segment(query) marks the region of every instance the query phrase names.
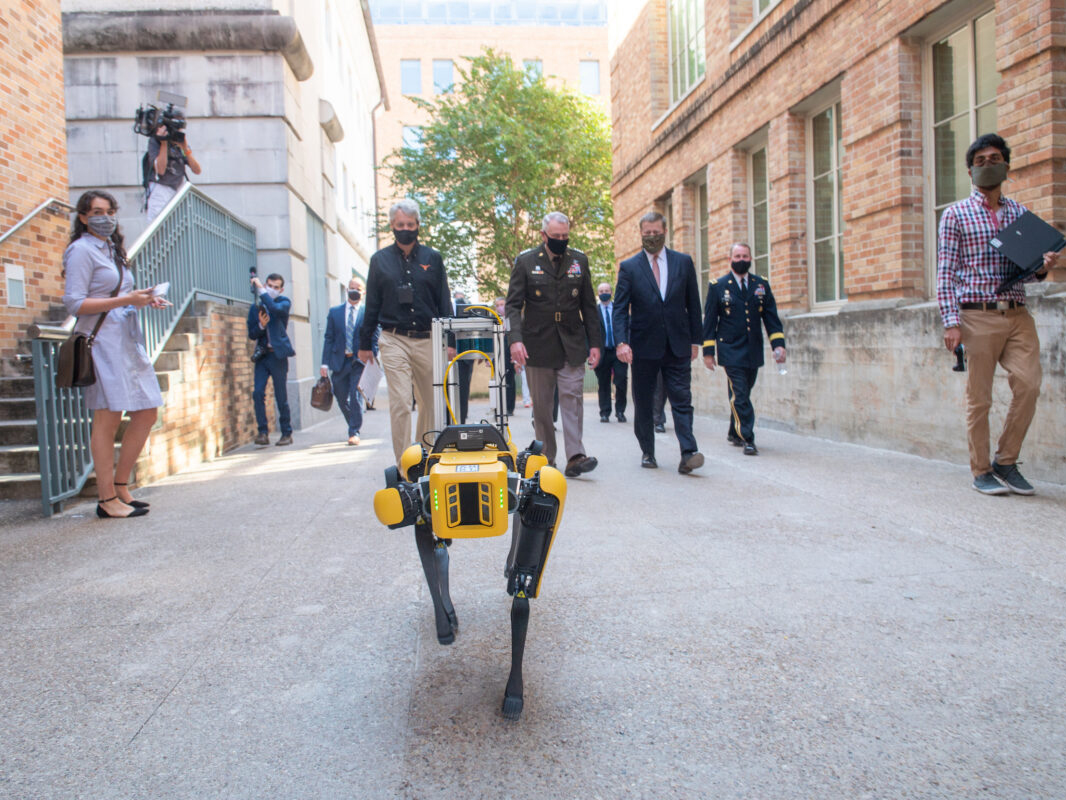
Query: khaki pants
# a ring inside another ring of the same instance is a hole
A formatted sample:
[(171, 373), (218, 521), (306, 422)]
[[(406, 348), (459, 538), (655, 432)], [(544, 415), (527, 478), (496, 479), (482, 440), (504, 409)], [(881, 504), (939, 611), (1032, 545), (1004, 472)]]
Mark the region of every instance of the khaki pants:
[(1034, 415), (1042, 378), (1039, 354), (1039, 341), (1034, 322), (1028, 310), (1023, 307), (1006, 310), (961, 310), (961, 334), (967, 357), (967, 425), (971, 470), (975, 476), (991, 470), (989, 412), (991, 407), (993, 378), (997, 362), (1006, 370), (1012, 396), (996, 451), (996, 463), (1007, 465), (1016, 463), (1024, 439)]
[(548, 458), (549, 463), (555, 463), (557, 451), (556, 437), (553, 422), (554, 393), (557, 386), (559, 391), (559, 413), (564, 435), (564, 444), (567, 460), (577, 455), (586, 455), (582, 444), (583, 428), (583, 391), (584, 365), (576, 366), (567, 365), (559, 369), (526, 366), (525, 371), (528, 381), (528, 396), (532, 401), (535, 436), (544, 444), (543, 454)]
[[(403, 451), (414, 442), (422, 443), (424, 434), (432, 429), (434, 416), (433, 393), (433, 352), (431, 339), (415, 339), (382, 331), (379, 340), (379, 353), (388, 388), (391, 431), (394, 453), (397, 464)], [(415, 436), (411, 436), (411, 413), (412, 391), (417, 404), (417, 424)]]

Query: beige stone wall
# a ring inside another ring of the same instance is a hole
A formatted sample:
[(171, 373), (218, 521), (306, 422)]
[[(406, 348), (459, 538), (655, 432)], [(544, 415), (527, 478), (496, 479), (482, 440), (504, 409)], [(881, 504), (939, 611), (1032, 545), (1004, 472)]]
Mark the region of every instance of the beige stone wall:
[[(665, 0), (649, 1), (611, 57), (616, 257), (625, 258), (639, 247), (636, 219), (666, 196), (673, 198), (676, 248), (693, 252), (698, 227), (687, 212), (686, 179), (705, 168), (708, 176), (708, 235), (712, 277), (725, 271), (727, 246), (748, 233), (747, 149), (756, 137), (767, 143), (770, 188), (771, 280), (786, 322), (793, 367), (785, 380), (766, 370), (755, 396), (762, 418), (799, 430), (966, 461), (958, 381), (940, 344), (941, 326), (934, 302), (935, 233), (931, 224), (930, 121), (929, 46), (939, 35), (992, 6), (988, 3), (934, 0), (783, 0), (753, 26), (747, 0), (706, 2), (706, 75), (680, 103), (670, 109), (663, 48)], [(1014, 149), (1008, 194), (1066, 231), (1066, 32), (1060, 0), (1000, 0), (994, 4), (998, 129)], [(808, 240), (807, 117), (823, 102), (840, 101), (842, 123), (842, 190), (845, 302), (833, 307), (812, 302)], [(1032, 302), (1044, 346), (1044, 398), (1026, 448), (1034, 474), (1066, 482), (1066, 471), (1053, 430), (1061, 429), (1064, 386), (1062, 293), (1066, 270), (1060, 269)], [(704, 412), (724, 412), (724, 391), (710, 374), (696, 379), (697, 404)]]
[[(5, 232), (43, 201), (51, 197), (67, 201), (66, 133), (65, 129), (63, 67), (59, 0), (10, 0), (0, 15), (0, 185), (4, 188), (0, 201), (0, 233)], [(66, 214), (53, 215), (43, 212), (0, 246), (0, 372), (11, 369), (10, 361), (19, 349), (28, 325), (46, 315), (50, 305), (61, 302), (63, 287), (61, 259), (70, 227)], [(10, 307), (4, 272), (10, 267), (21, 267), (25, 281), (26, 308)]]

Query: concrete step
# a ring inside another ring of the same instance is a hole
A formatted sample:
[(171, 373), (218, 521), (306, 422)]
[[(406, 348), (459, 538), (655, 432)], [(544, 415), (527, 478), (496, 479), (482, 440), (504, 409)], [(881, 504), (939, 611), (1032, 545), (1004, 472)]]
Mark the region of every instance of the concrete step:
[(40, 475), (35, 473), (27, 473), (23, 474), (0, 474), (0, 500), (33, 499), (39, 499), (41, 495)]
[(0, 420), (36, 420), (35, 400), (32, 394), (28, 397), (0, 397)]
[(10, 376), (6, 377), (0, 377), (0, 398), (34, 398), (34, 382), (32, 376)]
[(40, 468), (39, 453), (37, 445), (23, 444), (25, 445), (6, 445), (0, 446), (0, 475), (37, 472)]
[(183, 352), (191, 350), (196, 343), (198, 337), (194, 334), (188, 333), (173, 333), (167, 341), (162, 352)]
[(157, 372), (175, 372), (181, 370), (181, 356), (180, 352), (170, 352), (164, 351), (157, 357), (154, 367)]
[(208, 317), (204, 316), (186, 313), (178, 323), (175, 329), (175, 334), (184, 334), (182, 333), (194, 334), (198, 336), (202, 333), (203, 325)]
[[(168, 371), (166, 372), (156, 372), (161, 393), (166, 394), (169, 390), (171, 383), (171, 376), (178, 376), (178, 373)], [(175, 384), (180, 383), (180, 378), (173, 381)]]
[(37, 431), (36, 420), (0, 420), (0, 445), (37, 445)]

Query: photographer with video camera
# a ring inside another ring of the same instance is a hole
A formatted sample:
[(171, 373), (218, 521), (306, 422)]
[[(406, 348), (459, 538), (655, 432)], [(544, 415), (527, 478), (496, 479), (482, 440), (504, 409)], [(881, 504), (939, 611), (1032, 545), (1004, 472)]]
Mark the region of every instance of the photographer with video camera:
[[(147, 159), (151, 168), (146, 189), (146, 214), (149, 222), (155, 219), (187, 179), (186, 167), (199, 176), (201, 167), (193, 155), (184, 131), (184, 119), (179, 112), (174, 112), (173, 117), (160, 122), (148, 144)], [(180, 120), (180, 128), (172, 122)]]

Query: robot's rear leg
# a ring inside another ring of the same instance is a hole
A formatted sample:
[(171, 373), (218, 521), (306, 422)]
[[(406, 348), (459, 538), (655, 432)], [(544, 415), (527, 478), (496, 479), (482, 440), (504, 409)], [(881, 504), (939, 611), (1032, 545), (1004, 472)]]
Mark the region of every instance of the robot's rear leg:
[(519, 720), (523, 707), (523, 690), (522, 667), (529, 616), (529, 600), (524, 596), (514, 596), (511, 612), (512, 642), (512, 662), (509, 678), (506, 686), (502, 709), (504, 717), (511, 720)]
[(448, 592), (448, 558), (443, 541), (439, 543), (445, 552), (442, 560), (437, 554), (437, 542), (429, 525), (416, 523), (415, 528), (416, 544), (434, 607), (435, 621), (438, 641), (442, 644), (451, 644), (455, 638), (455, 632), (448, 610), (455, 614)]

